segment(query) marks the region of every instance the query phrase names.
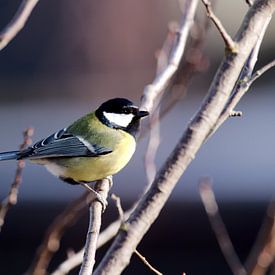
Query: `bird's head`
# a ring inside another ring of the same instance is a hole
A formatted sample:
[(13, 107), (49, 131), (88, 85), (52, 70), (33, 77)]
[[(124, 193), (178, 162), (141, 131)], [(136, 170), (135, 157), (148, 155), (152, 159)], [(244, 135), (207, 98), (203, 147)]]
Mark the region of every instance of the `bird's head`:
[(149, 115), (149, 112), (140, 109), (127, 99), (121, 98), (115, 98), (107, 101), (102, 104), (96, 111), (96, 115), (100, 121), (109, 127), (117, 129), (121, 129), (130, 133), (134, 130), (136, 132), (139, 125), (139, 121), (141, 118)]

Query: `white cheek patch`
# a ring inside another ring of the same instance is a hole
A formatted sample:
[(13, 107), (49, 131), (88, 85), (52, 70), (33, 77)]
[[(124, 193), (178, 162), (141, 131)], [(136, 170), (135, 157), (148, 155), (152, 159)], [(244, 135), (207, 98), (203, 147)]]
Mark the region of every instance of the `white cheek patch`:
[(131, 122), (134, 116), (133, 114), (123, 114), (113, 113), (103, 112), (103, 114), (108, 121), (112, 124), (114, 124), (121, 127), (127, 127)]

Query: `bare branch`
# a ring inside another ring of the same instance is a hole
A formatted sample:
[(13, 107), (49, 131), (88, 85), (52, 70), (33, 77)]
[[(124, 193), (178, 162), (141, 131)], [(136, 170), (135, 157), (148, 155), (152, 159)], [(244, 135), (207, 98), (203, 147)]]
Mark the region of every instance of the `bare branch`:
[(61, 213), (57, 216), (47, 230), (42, 243), (37, 250), (36, 255), (29, 269), (26, 273), (29, 274), (40, 275), (47, 274), (47, 269), (50, 262), (54, 254), (59, 248), (60, 244), (60, 240), (66, 229), (73, 225), (81, 216), (84, 212), (83, 210), (87, 208), (87, 205), (90, 201), (91, 194), (88, 190), (87, 192), (83, 193), (80, 197), (68, 205), (68, 207)]
[(160, 272), (149, 263), (143, 255), (142, 257), (142, 254), (136, 250), (135, 249), (135, 253), (148, 268), (153, 272), (158, 275), (162, 275), (164, 274)]
[[(79, 275), (88, 275), (92, 274), (95, 261), (95, 256), (97, 245), (98, 238), (100, 230), (101, 224), (101, 216), (103, 211), (103, 207), (102, 203), (97, 200), (91, 202), (89, 210), (90, 214), (89, 221), (89, 225), (84, 252), (83, 260), (80, 271)], [(109, 179), (104, 179), (96, 182), (95, 191), (99, 193), (103, 199), (107, 200), (108, 193), (110, 188), (112, 179), (108, 178)]]
[(201, 180), (199, 187), (199, 190), (202, 201), (210, 222), (212, 228), (214, 232), (219, 245), (222, 252), (233, 274), (238, 275), (243, 275), (247, 273), (241, 262), (234, 248), (226, 228), (224, 223), (220, 215), (218, 206), (212, 189), (211, 184), (209, 179), (206, 178)]
[(0, 50), (1, 50), (7, 46), (7, 45), (17, 34), (24, 26), (30, 15), (32, 11), (38, 2), (40, 0), (23, 0), (16, 13), (9, 24), (0, 32)]
[[(5, 218), (9, 209), (17, 203), (19, 188), (20, 184), (22, 180), (22, 175), (23, 169), (25, 165), (25, 161), (23, 160), (19, 160), (17, 164), (17, 170), (16, 168), (15, 178), (11, 186), (8, 196), (1, 202), (0, 207), (0, 232), (5, 222)], [(20, 150), (23, 150), (32, 143), (31, 136), (32, 138), (33, 132), (33, 128), (27, 128), (23, 133), (23, 142), (20, 146)]]
[[(81, 263), (83, 259), (84, 252), (84, 248), (72, 255), (57, 267), (57, 269), (51, 274), (54, 275), (64, 275), (68, 273), (74, 268), (81, 264)], [(97, 249), (104, 245), (105, 244), (113, 238), (117, 233), (121, 225), (121, 220), (119, 219), (112, 223), (105, 229), (100, 233), (97, 244)], [(124, 214), (123, 220), (129, 219), (128, 218), (132, 209), (128, 210)]]
[(257, 0), (257, 4), (252, 7), (244, 18), (243, 23), (236, 38), (238, 45), (238, 53), (228, 52), (222, 62), (209, 89), (208, 95), (205, 99), (200, 109), (192, 119), (179, 142), (162, 167), (147, 193), (140, 200), (136, 208), (127, 221), (127, 230), (120, 231), (112, 245), (95, 271), (95, 275), (112, 273), (112, 275), (120, 274), (127, 265), (133, 252), (140, 241), (158, 215), (176, 184), (215, 125), (227, 102), (243, 68), (262, 31), (262, 29), (269, 21), (275, 9), (275, 0)]
[[(112, 194), (112, 199), (115, 201), (117, 209), (119, 214), (119, 218), (121, 222), (122, 226), (122, 228), (124, 228), (123, 224), (124, 218), (125, 216), (122, 208), (121, 203), (120, 197), (119, 197), (114, 194)], [(136, 248), (135, 253), (141, 260), (150, 270), (158, 275), (163, 275), (158, 270), (151, 265), (141, 253), (137, 251), (137, 249)]]
[(222, 37), (226, 46), (226, 49), (230, 51), (231, 52), (236, 52), (237, 50), (237, 45), (233, 40), (229, 34), (227, 32), (223, 26), (221, 22), (218, 18), (214, 13), (212, 9), (211, 4), (209, 0), (202, 0), (203, 4), (205, 5), (208, 17), (210, 18), (215, 25)]
[(151, 84), (145, 87), (142, 98), (141, 107), (143, 109), (147, 109), (150, 113), (153, 109), (154, 103), (156, 99), (157, 99), (159, 95), (169, 84), (176, 71), (177, 70), (183, 55), (187, 39), (189, 31), (192, 26), (195, 12), (199, 0), (195, 0), (191, 1), (189, 0), (185, 2), (184, 13), (182, 16), (181, 22), (178, 35), (175, 40), (173, 48), (168, 61), (166, 68), (159, 73)]

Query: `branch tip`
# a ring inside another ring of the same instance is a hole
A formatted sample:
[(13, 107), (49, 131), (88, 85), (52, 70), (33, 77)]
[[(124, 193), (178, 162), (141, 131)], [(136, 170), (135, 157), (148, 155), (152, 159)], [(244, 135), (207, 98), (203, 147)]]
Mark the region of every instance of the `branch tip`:
[(139, 252), (137, 250), (137, 249), (134, 251), (135, 253), (144, 264), (153, 272), (158, 275), (162, 275), (164, 274), (160, 272), (150, 264), (146, 258)]

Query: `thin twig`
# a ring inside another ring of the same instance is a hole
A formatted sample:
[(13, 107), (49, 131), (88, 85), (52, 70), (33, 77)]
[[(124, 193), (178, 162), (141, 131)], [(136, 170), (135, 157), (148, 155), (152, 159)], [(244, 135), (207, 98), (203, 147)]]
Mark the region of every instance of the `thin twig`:
[(16, 13), (9, 24), (0, 32), (0, 50), (1, 50), (7, 46), (7, 45), (17, 34), (25, 25), (32, 11), (38, 2), (40, 0), (23, 0)]
[[(120, 197), (119, 197), (114, 194), (112, 194), (112, 199), (115, 201), (116, 205), (119, 215), (120, 220), (123, 228), (123, 224), (125, 215), (122, 208), (121, 203)], [(162, 273), (160, 272), (150, 264), (142, 254), (135, 249), (135, 253), (139, 258), (149, 269), (158, 275), (162, 275)]]
[(274, 67), (275, 65), (275, 59), (273, 60), (255, 72), (251, 77), (246, 84), (247, 86), (248, 84), (248, 88), (252, 85), (255, 80), (256, 80), (266, 72), (270, 69)]
[[(22, 180), (22, 175), (23, 169), (25, 166), (25, 161), (20, 159), (17, 163), (17, 167), (14, 180), (11, 186), (8, 196), (4, 199), (3, 200), (0, 205), (0, 232), (5, 222), (5, 218), (9, 209), (17, 203), (19, 188), (20, 184)], [(23, 150), (32, 143), (31, 137), (32, 137), (34, 131), (33, 128), (27, 128), (23, 133), (23, 142), (20, 146), (20, 151)]]
[(50, 262), (54, 254), (59, 248), (61, 239), (63, 235), (67, 228), (71, 227), (82, 215), (87, 207), (87, 205), (92, 197), (89, 191), (85, 192), (78, 198), (67, 206), (65, 210), (56, 217), (52, 223), (48, 228), (46, 232), (43, 240), (41, 244), (38, 248), (34, 259), (26, 274), (39, 275), (47, 274), (47, 269)]
[(218, 206), (213, 192), (211, 186), (210, 180), (206, 178), (207, 179), (202, 179), (199, 185), (199, 191), (202, 201), (210, 222), (212, 229), (214, 232), (219, 245), (222, 252), (231, 270), (234, 275), (243, 275), (247, 273), (241, 262), (234, 248), (228, 233), (225, 225), (220, 215)]
[[(85, 247), (84, 252), (83, 260), (79, 274), (82, 275), (88, 275), (92, 274), (95, 261), (95, 257), (98, 239), (100, 231), (101, 223), (101, 218), (103, 210), (103, 204), (97, 200), (93, 200), (89, 208), (90, 215), (89, 216), (89, 226), (87, 234)], [(108, 193), (110, 188), (112, 184), (111, 185), (112, 178), (107, 178), (109, 179), (104, 179), (96, 182), (95, 189), (104, 200), (107, 200)]]
[(236, 52), (237, 50), (237, 45), (231, 37), (223, 26), (221, 22), (218, 18), (214, 13), (212, 9), (211, 4), (209, 0), (202, 0), (202, 1), (205, 6), (207, 13), (208, 16), (212, 21), (215, 25), (217, 29), (221, 35), (223, 39), (226, 46), (226, 49), (230, 51), (231, 52)]
[(141, 253), (136, 250), (138, 249), (135, 249), (134, 253), (135, 251), (135, 253), (144, 264), (153, 272), (158, 275), (162, 275), (164, 274), (160, 272), (150, 264), (147, 260)]

